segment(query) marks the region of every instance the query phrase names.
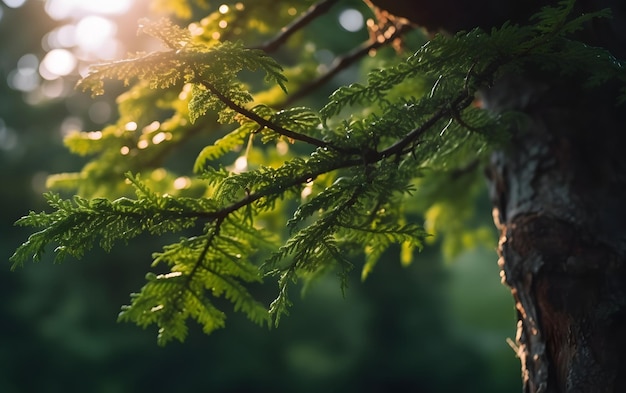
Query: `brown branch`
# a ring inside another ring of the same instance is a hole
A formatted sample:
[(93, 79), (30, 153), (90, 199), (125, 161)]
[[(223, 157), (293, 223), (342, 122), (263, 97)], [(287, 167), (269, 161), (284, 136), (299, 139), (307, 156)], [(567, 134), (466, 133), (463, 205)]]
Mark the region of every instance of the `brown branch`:
[(231, 109), (257, 123), (261, 126), (265, 127), (281, 135), (292, 139), (301, 141), (317, 147), (327, 148), (346, 153), (353, 153), (349, 150), (332, 145), (325, 141), (289, 130), (266, 119), (258, 115), (253, 112), (242, 107), (231, 100), (222, 93), (211, 84), (205, 81), (200, 81), (200, 83), (219, 99), (221, 101)]
[(393, 155), (406, 154), (406, 147), (410, 145), (431, 128), (439, 121), (448, 116), (451, 116), (453, 112), (458, 111), (467, 107), (473, 102), (474, 97), (467, 94), (467, 92), (463, 92), (454, 100), (448, 105), (443, 106), (438, 110), (434, 114), (418, 127), (409, 132), (404, 138), (387, 148), (373, 155), (371, 159), (378, 161), (379, 160)]
[(279, 34), (269, 41), (255, 48), (256, 49), (260, 49), (268, 53), (270, 53), (278, 49), (283, 44), (296, 32), (301, 29), (315, 19), (329, 10), (339, 0), (323, 0), (311, 6), (305, 13), (288, 25), (282, 28), (280, 34)]
[[(182, 213), (179, 211), (171, 212), (180, 217), (195, 217), (208, 220), (216, 220), (219, 224), (229, 215), (240, 209), (253, 203), (267, 196), (275, 194), (275, 189), (274, 191), (271, 186), (269, 190), (261, 190), (257, 192), (248, 194), (241, 199), (217, 211), (205, 212), (198, 212)], [(296, 178), (292, 179), (289, 183), (284, 185), (282, 189), (285, 190), (293, 186), (307, 183), (315, 179), (321, 175), (327, 173), (340, 169), (352, 167), (363, 164), (363, 160), (359, 158), (340, 160), (334, 163), (328, 167), (314, 172), (307, 172)]]
[(503, 58), (495, 60), (486, 66), (482, 72), (472, 75), (479, 83), (470, 90), (469, 85), (466, 79), (465, 88), (458, 94), (454, 100), (442, 106), (429, 118), (422, 124), (408, 133), (404, 138), (385, 149), (379, 152), (373, 152), (370, 159), (376, 161), (394, 155), (400, 155), (407, 154), (411, 149), (406, 148), (416, 142), (421, 136), (438, 122), (446, 117), (450, 117), (458, 122), (462, 126), (472, 131), (475, 130), (460, 119), (460, 112), (471, 105), (474, 101), (475, 92), (491, 84), (489, 76), (493, 76), (497, 69), (507, 63), (511, 59)]
[(481, 162), (481, 160), (477, 158), (475, 158), (467, 164), (461, 167), (459, 167), (455, 169), (450, 172), (450, 178), (451, 180), (455, 180), (460, 178), (467, 174), (469, 174), (475, 171), (478, 167)]
[(398, 38), (407, 32), (413, 29), (412, 25), (405, 24), (399, 26), (394, 33), (384, 40), (369, 41), (354, 49), (345, 55), (336, 58), (328, 71), (322, 75), (302, 87), (294, 93), (289, 95), (285, 101), (279, 104), (280, 107), (285, 107), (309, 94), (327, 82), (339, 73), (372, 51)]

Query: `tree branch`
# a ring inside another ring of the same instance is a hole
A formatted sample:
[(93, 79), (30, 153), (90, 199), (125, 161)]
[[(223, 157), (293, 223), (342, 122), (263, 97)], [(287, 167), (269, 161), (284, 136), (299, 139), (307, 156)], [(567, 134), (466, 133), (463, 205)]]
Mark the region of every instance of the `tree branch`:
[[(246, 197), (216, 212), (213, 212), (196, 214), (194, 216), (212, 219), (223, 219), (228, 215), (239, 209), (248, 205), (262, 198), (273, 194), (273, 192), (269, 192), (261, 190), (261, 191), (247, 195)], [(360, 158), (354, 158), (352, 159), (346, 159), (335, 163), (328, 168), (315, 172), (309, 172), (291, 180), (283, 189), (312, 181), (322, 174), (328, 173), (339, 169), (352, 167), (358, 165), (362, 165), (364, 161)]]
[(445, 117), (451, 115), (456, 112), (469, 106), (474, 101), (474, 97), (469, 95), (467, 92), (463, 92), (451, 103), (449, 105), (443, 106), (422, 124), (407, 134), (404, 138), (374, 155), (371, 159), (376, 161), (393, 155), (404, 154), (408, 152), (404, 149), (418, 139), (418, 138), (435, 125), (439, 121)]
[(278, 49), (282, 44), (288, 40), (290, 36), (324, 13), (328, 11), (332, 6), (338, 2), (338, 0), (323, 0), (311, 6), (305, 13), (288, 25), (282, 28), (280, 34), (279, 34), (269, 41), (255, 48), (256, 49), (260, 49), (268, 53), (270, 53)]
[[(493, 76), (497, 69), (511, 60), (503, 57), (495, 60), (486, 66), (484, 70), (477, 75), (472, 72), (468, 72), (464, 89), (457, 95), (455, 99), (439, 108), (435, 113), (422, 124), (408, 133), (405, 137), (387, 148), (372, 155), (371, 160), (377, 161), (393, 155), (400, 155), (408, 153), (406, 148), (417, 141), (419, 137), (445, 117), (449, 116), (463, 127), (467, 128), (471, 131), (475, 130), (460, 119), (460, 112), (471, 105), (474, 101), (476, 92), (492, 83), (490, 76)], [(469, 78), (472, 76), (479, 82), (470, 89)]]
[(254, 121), (260, 125), (269, 129), (283, 136), (296, 140), (302, 141), (314, 146), (331, 149), (345, 153), (354, 153), (353, 151), (332, 145), (325, 141), (289, 130), (266, 119), (239, 105), (231, 100), (218, 90), (211, 84), (205, 81), (200, 81), (200, 83), (219, 99), (221, 101), (231, 109), (244, 116)]
[(327, 82), (339, 73), (372, 51), (400, 37), (409, 31), (413, 29), (413, 26), (406, 24), (402, 24), (391, 34), (384, 40), (369, 40), (345, 55), (336, 58), (328, 71), (309, 83), (305, 85), (295, 92), (289, 95), (285, 101), (279, 104), (280, 107), (285, 107), (309, 94)]

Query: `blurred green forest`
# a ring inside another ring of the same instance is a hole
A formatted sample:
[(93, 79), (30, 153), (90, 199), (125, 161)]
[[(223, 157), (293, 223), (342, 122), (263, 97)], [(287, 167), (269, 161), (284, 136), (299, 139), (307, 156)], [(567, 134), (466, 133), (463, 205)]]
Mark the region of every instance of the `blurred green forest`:
[[(70, 155), (62, 144), (62, 130), (70, 122), (80, 122), (85, 129), (97, 129), (103, 125), (88, 115), (95, 101), (78, 91), (55, 99), (34, 100), (29, 92), (11, 86), (18, 65), (28, 53), (40, 59), (46, 54), (41, 39), (58, 24), (44, 11), (45, 1), (29, 0), (19, 7), (16, 2), (0, 2), (0, 256), (5, 263), (0, 272), (0, 392), (271, 392), (396, 392), (503, 392), (520, 390), (518, 362), (505, 340), (515, 334), (513, 305), (507, 289), (500, 284), (495, 252), (495, 229), (492, 247), (470, 248), (451, 260), (443, 258), (436, 242), (425, 249), (411, 266), (401, 267), (398, 248), (388, 252), (367, 280), (361, 283), (357, 268), (344, 298), (335, 276), (321, 278), (301, 297), (295, 296), (291, 314), (276, 330), (260, 328), (236, 313), (230, 314), (227, 328), (206, 337), (199, 328), (191, 331), (185, 344), (173, 343), (162, 349), (156, 345), (154, 332), (115, 322), (121, 305), (128, 301), (128, 294), (143, 285), (145, 268), (151, 263), (149, 251), (160, 248), (168, 240), (145, 237), (126, 246), (117, 246), (110, 255), (94, 249), (83, 261), (70, 260), (55, 266), (49, 257), (11, 273), (8, 259), (29, 232), (12, 224), (30, 210), (45, 210), (42, 194), (47, 174), (79, 170), (85, 159)], [(309, 27), (316, 30), (320, 47), (338, 45), (336, 36), (362, 41), (364, 32), (347, 34), (338, 23)], [(323, 95), (336, 86), (356, 78), (357, 66), (336, 77)], [(487, 223), (491, 216), (485, 194), (475, 202), (478, 215)], [(338, 19), (341, 6), (332, 9), (328, 20)], [(272, 285), (259, 291), (276, 291)], [(98, 100), (114, 100), (114, 94)]]

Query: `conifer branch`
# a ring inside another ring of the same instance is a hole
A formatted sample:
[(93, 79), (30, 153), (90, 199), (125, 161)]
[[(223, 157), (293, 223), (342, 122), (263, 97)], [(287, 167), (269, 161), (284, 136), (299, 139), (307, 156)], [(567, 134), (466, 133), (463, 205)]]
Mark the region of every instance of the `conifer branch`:
[(352, 151), (347, 149), (332, 145), (325, 141), (289, 130), (266, 119), (244, 108), (228, 98), (210, 83), (205, 81), (200, 81), (201, 84), (221, 101), (231, 109), (244, 116), (254, 121), (260, 125), (269, 129), (281, 135), (294, 140), (298, 140), (320, 148), (327, 148), (346, 153), (355, 153)]
[(256, 49), (260, 49), (268, 53), (270, 53), (276, 50), (289, 39), (292, 35), (315, 19), (328, 11), (332, 6), (338, 2), (338, 0), (323, 0), (311, 6), (305, 13), (288, 25), (282, 28), (279, 34), (269, 41), (255, 48)]

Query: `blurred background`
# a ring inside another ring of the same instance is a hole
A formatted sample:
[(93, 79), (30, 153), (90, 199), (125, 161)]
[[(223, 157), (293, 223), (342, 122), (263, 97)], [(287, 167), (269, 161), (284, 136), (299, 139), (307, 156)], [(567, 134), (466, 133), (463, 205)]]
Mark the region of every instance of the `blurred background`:
[[(260, 328), (236, 313), (230, 314), (226, 328), (207, 337), (193, 324), (187, 341), (157, 348), (155, 328), (144, 329), (115, 322), (121, 305), (128, 302), (129, 293), (142, 287), (152, 252), (164, 245), (164, 240), (146, 237), (115, 249), (109, 255), (95, 249), (81, 261), (69, 260), (54, 266), (50, 257), (11, 272), (8, 258), (30, 233), (12, 224), (30, 210), (44, 211), (45, 180), (48, 174), (79, 170), (86, 159), (69, 154), (62, 144), (63, 135), (74, 129), (96, 130), (116, 118), (115, 88), (108, 95), (94, 99), (73, 89), (89, 63), (118, 58), (144, 44), (136, 38), (137, 19), (148, 14), (147, 0), (0, 0), (0, 260), (0, 392), (270, 392), (379, 392), (400, 391), (423, 392), (503, 392), (520, 390), (518, 361), (505, 339), (515, 336), (515, 314), (508, 290), (500, 284), (495, 252), (496, 232), (491, 232), (492, 245), (471, 247), (452, 258), (443, 258), (437, 243), (426, 248), (409, 268), (400, 266), (398, 249), (389, 251), (366, 282), (361, 282), (357, 271), (344, 298), (334, 275), (318, 280), (302, 297), (293, 289), (294, 308), (277, 329)], [(319, 48), (332, 47), (336, 33), (360, 43), (368, 34), (363, 26), (363, 7), (357, 1), (331, 9), (330, 22), (318, 27)], [(483, 221), (476, 224), (491, 228), (489, 203), (483, 192), (474, 205)], [(333, 50), (325, 49), (319, 53), (320, 58), (332, 58)], [(343, 74), (334, 83), (355, 77)], [(268, 294), (276, 289), (268, 282)]]

